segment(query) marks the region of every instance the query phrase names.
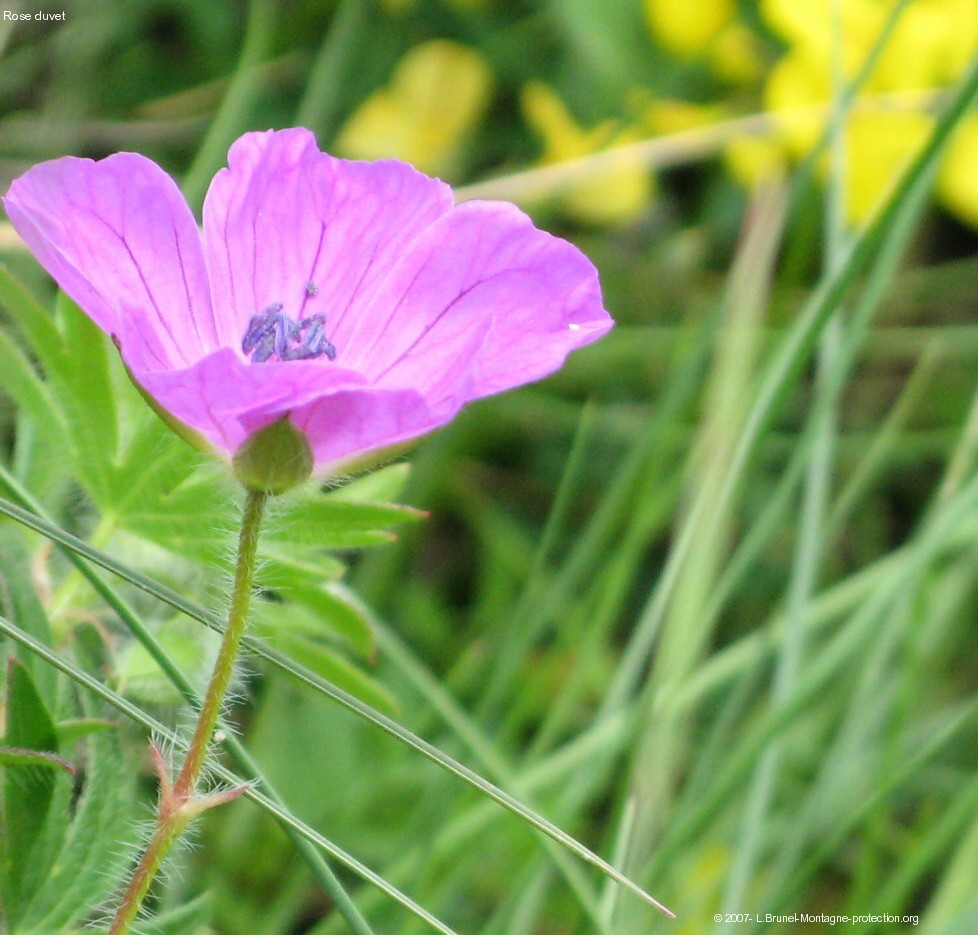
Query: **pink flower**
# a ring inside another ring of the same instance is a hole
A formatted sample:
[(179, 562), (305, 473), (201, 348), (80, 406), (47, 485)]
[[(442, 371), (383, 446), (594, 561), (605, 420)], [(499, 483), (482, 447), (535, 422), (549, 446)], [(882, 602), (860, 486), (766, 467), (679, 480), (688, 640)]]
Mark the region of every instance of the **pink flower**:
[(473, 201), (455, 207), (449, 186), (396, 161), (370, 163), (340, 160), (320, 152), (309, 130), (248, 133), (235, 143), (205, 198), (202, 233), (172, 179), (150, 160), (128, 152), (95, 161), (70, 157), (40, 164), (15, 181), (3, 201), (10, 220), (36, 257), (67, 294), (115, 341), (132, 378), (157, 407), (228, 460), (259, 430), (286, 417), (307, 439), (318, 471), (336, 473), (445, 424), (468, 402), (543, 377), (560, 367), (569, 352), (602, 336), (613, 324), (603, 308), (595, 269), (575, 247), (535, 228), (512, 204)]

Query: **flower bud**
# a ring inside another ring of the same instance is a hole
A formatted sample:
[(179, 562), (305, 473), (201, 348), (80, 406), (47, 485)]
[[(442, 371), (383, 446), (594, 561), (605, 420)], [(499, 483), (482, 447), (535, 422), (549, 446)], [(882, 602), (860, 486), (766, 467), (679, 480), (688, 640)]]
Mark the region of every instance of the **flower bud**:
[(275, 495), (283, 493), (307, 480), (311, 474), (314, 463), (313, 454), (306, 436), (296, 428), (286, 416), (249, 436), (233, 456), (233, 469), (238, 480), (249, 490)]

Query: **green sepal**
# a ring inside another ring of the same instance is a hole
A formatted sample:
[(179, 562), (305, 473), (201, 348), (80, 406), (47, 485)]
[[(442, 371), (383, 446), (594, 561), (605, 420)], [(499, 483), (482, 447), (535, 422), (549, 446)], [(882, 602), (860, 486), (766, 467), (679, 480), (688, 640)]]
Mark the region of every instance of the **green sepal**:
[(274, 495), (283, 493), (301, 484), (310, 477), (314, 464), (313, 454), (307, 439), (285, 416), (253, 434), (240, 446), (233, 459), (233, 467), (236, 476), (245, 488), (252, 491)]

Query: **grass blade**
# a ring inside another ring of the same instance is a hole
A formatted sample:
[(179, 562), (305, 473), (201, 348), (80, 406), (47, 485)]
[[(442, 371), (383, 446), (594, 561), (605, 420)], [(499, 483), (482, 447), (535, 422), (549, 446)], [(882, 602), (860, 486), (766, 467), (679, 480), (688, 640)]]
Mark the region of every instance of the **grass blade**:
[[(637, 884), (574, 838), (475, 772), (413, 733), (392, 719), (331, 684), (283, 655), (251, 639), (245, 638), (244, 645), (250, 653), (269, 662), (299, 681), (341, 705), (423, 755), (464, 782), (486, 795), (630, 891), (644, 902), (669, 916), (674, 914)], [(179, 611), (218, 632), (223, 632), (223, 621), (184, 597), (30, 512), (8, 501), (0, 499), (0, 512), (5, 514), (121, 578)]]

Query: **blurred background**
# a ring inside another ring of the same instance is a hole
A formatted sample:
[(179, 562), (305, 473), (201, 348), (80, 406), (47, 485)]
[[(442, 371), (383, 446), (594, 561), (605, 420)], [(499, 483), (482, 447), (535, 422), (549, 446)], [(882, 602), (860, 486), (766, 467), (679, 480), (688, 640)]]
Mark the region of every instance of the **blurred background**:
[[(978, 432), (978, 113), (966, 108), (913, 189), (899, 185), (967, 76), (978, 51), (978, 5), (971, 0), (368, 0), (64, 0), (60, 8), (2, 1), (0, 10), (33, 17), (0, 21), (0, 188), (41, 159), (134, 150), (155, 159), (178, 179), (196, 211), (233, 138), (247, 129), (307, 125), (326, 151), (352, 158), (399, 157), (456, 185), (458, 196), (513, 199), (550, 231), (574, 241), (596, 262), (616, 329), (546, 382), (479, 403), (413, 452), (399, 500), (430, 512), (382, 547), (339, 554), (348, 570), (338, 579), (367, 636), (351, 642), (325, 624), (311, 665), (537, 808), (646, 886), (680, 915), (670, 922), (538, 839), (525, 825), (372, 727), (255, 662), (250, 700), (237, 710), (243, 738), (293, 810), (463, 933), (823, 932), (826, 925), (763, 919), (766, 913), (876, 914), (847, 928), (858, 933), (978, 930), (977, 496), (973, 485)], [(247, 802), (209, 813), (198, 843), (160, 893), (157, 907), (195, 906), (181, 932), (326, 934), (346, 930), (279, 829)], [(121, 648), (106, 678), (145, 708), (174, 718), (175, 702), (150, 664)], [(344, 870), (341, 876), (378, 932), (423, 932), (425, 925)], [(50, 305), (52, 287), (1, 220), (1, 260)], [(88, 530), (84, 492), (48, 504), (69, 527)], [(21, 429), (14, 399), (0, 395), (0, 423), (10, 457)], [(133, 730), (127, 756), (143, 773), (142, 800), (155, 795), (142, 737)], [(171, 540), (143, 558), (159, 573), (175, 575)], [(201, 572), (181, 582), (212, 598), (213, 580)], [(193, 660), (196, 631), (182, 627), (180, 648)]]

